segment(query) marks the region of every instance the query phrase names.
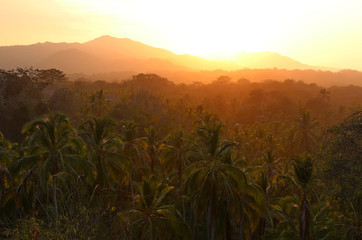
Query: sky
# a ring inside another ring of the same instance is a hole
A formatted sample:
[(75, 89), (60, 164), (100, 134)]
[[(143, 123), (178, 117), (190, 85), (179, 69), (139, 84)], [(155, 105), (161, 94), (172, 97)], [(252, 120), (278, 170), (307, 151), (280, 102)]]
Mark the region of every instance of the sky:
[(103, 35), (109, 35), (122, 38), (129, 38), (149, 45), (166, 49), (179, 54), (191, 54), (201, 56), (224, 58), (229, 57), (242, 51), (253, 52), (267, 51), (280, 53), (303, 63), (311, 65), (362, 70), (362, 0), (227, 0), (209, 1), (199, 0), (31, 0), (0, 0), (0, 46), (26, 44), (31, 44), (39, 42), (85, 42)]

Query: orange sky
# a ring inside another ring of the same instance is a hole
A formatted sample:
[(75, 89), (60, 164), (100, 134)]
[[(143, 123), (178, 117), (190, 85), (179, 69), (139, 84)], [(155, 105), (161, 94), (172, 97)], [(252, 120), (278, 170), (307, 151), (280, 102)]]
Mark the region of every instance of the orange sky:
[(127, 37), (150, 45), (167, 49), (177, 53), (187, 53), (201, 56), (226, 57), (241, 51), (255, 52), (260, 51), (274, 51), (310, 65), (357, 69), (362, 71), (362, 0), (356, 0), (253, 0), (246, 1), (240, 0), (209, 1), (198, 0), (54, 0), (1, 0), (0, 13), (0, 45), (28, 44), (47, 41), (58, 42), (84, 42), (103, 35), (109, 35), (117, 37)]

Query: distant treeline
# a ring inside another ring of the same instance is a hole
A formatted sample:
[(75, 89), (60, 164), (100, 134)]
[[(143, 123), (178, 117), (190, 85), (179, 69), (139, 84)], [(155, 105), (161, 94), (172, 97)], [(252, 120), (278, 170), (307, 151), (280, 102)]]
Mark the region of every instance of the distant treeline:
[(0, 127), (6, 136), (13, 140), (21, 140), (20, 131), (23, 124), (34, 118), (50, 112), (57, 111), (65, 113), (72, 118), (77, 118), (81, 115), (86, 116), (89, 111), (89, 106), (94, 106), (90, 102), (102, 99), (107, 107), (102, 109), (106, 115), (118, 118), (126, 117), (147, 124), (157, 124), (157, 121), (166, 121), (170, 118), (180, 121), (174, 124), (183, 125), (188, 124), (184, 120), (188, 111), (193, 108), (200, 107), (207, 111), (217, 114), (224, 121), (232, 123), (240, 123), (252, 124), (260, 120), (269, 121), (287, 121), (295, 118), (301, 109), (311, 112), (313, 116), (323, 119), (323, 125), (327, 126), (339, 121), (354, 109), (358, 109), (362, 101), (362, 87), (356, 86), (335, 86), (327, 88), (319, 87), (316, 83), (309, 84), (291, 79), (287, 79), (283, 81), (267, 80), (262, 82), (254, 83), (244, 78), (233, 81), (231, 77), (224, 75), (208, 81), (211, 83), (205, 84), (199, 81), (188, 84), (176, 84), (163, 77), (153, 74), (142, 74), (134, 75), (131, 79), (120, 82), (108, 82), (103, 80), (91, 81), (83, 78), (72, 81), (67, 80), (62, 72), (54, 69), (48, 70), (20, 69), (11, 71), (1, 71), (0, 76)]
[[(176, 83), (182, 83), (191, 84), (195, 82), (201, 82), (205, 84), (211, 83), (212, 81), (220, 76), (229, 76), (234, 83), (240, 79), (247, 79), (251, 82), (262, 82), (268, 80), (283, 81), (287, 79), (292, 79), (296, 81), (302, 81), (309, 84), (314, 83), (322, 87), (341, 86), (355, 85), (356, 86), (362, 86), (362, 72), (354, 70), (328, 71), (322, 70), (301, 70), (297, 69), (293, 70), (281, 69), (273, 68), (275, 69), (244, 69), (232, 71), (219, 70), (209, 71), (157, 71), (158, 74)], [(111, 82), (119, 82), (131, 78), (132, 75), (138, 74), (134, 72), (110, 72), (112, 73), (96, 74), (91, 75), (83, 74), (73, 74), (69, 75), (70, 80), (75, 80), (81, 78), (95, 81), (100, 79)]]

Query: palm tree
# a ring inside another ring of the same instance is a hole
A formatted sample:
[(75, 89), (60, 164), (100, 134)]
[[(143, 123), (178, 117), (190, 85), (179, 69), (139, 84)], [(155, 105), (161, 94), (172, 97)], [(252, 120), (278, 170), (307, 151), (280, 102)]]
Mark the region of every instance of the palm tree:
[(308, 202), (307, 196), (309, 192), (309, 186), (312, 180), (313, 168), (312, 158), (306, 154), (296, 156), (294, 159), (295, 162), (293, 166), (297, 185), (300, 190), (301, 200), (300, 206), (299, 221), (299, 232), (300, 240), (307, 240), (311, 239), (310, 234), (310, 229), (311, 221), (309, 201)]
[(158, 139), (157, 133), (156, 129), (152, 126), (148, 127), (150, 128), (145, 128), (144, 130), (146, 134), (146, 137), (145, 137), (147, 144), (147, 151), (150, 163), (151, 169), (151, 174), (154, 174), (154, 168), (156, 164), (159, 164), (159, 152), (158, 147), (160, 142)]
[(5, 174), (7, 175), (11, 174), (7, 170), (11, 164), (13, 159), (15, 159), (17, 156), (17, 152), (13, 150), (13, 144), (9, 141), (3, 136), (2, 132), (0, 132), (0, 168), (2, 173), (8, 172), (8, 173)]
[[(280, 161), (276, 160), (273, 162), (277, 163), (276, 174), (271, 178), (273, 179), (271, 187), (267, 188), (266, 195), (267, 204), (266, 205), (266, 215), (269, 219), (270, 224), (266, 229), (265, 239), (289, 239), (293, 240), (302, 239), (311, 239), (309, 238), (301, 238), (301, 236), (310, 236), (310, 232), (309, 228), (311, 219), (308, 199), (310, 191), (310, 187), (312, 168), (311, 170), (312, 164), (310, 156), (306, 154), (302, 154), (297, 156), (290, 161)], [(294, 171), (294, 176), (293, 178), (287, 169)], [(266, 182), (264, 186), (262, 183), (263, 189), (267, 186)], [(300, 227), (298, 232), (298, 226)], [(283, 160), (284, 158), (279, 159)]]
[(319, 96), (322, 101), (322, 102), (327, 103), (329, 102), (330, 98), (330, 92), (328, 91), (324, 88), (320, 90), (319, 95)]
[(276, 158), (274, 153), (269, 149), (264, 153), (263, 158), (263, 164), (255, 169), (256, 171), (257, 181), (259, 185), (263, 191), (265, 195), (265, 208), (266, 212), (265, 216), (261, 218), (254, 238), (257, 239), (262, 239), (265, 233), (266, 226), (269, 220), (272, 224), (273, 207), (271, 207), (273, 199), (273, 194), (276, 189), (277, 183), (277, 177), (282, 174), (282, 169), (280, 169), (280, 163), (283, 158)]
[(143, 165), (147, 164), (147, 159), (150, 159), (146, 150), (147, 148), (147, 143), (144, 138), (137, 137), (137, 124), (133, 121), (125, 121), (120, 124), (122, 125), (121, 130), (121, 135), (123, 150), (124, 155), (128, 158), (129, 179), (130, 189), (131, 187), (132, 198), (134, 198), (134, 186), (133, 188), (134, 177), (137, 176), (138, 171)]
[(311, 118), (310, 113), (309, 111), (302, 111), (300, 115), (296, 118), (296, 121), (297, 125), (295, 129), (296, 133), (295, 138), (296, 136), (298, 143), (299, 141), (299, 148), (302, 152), (307, 151), (305, 152), (309, 152), (315, 147), (316, 143), (317, 137), (314, 132), (314, 130), (317, 125), (317, 124), (316, 120)]
[(24, 156), (17, 161), (14, 166), (15, 171), (19, 171), (21, 169), (28, 169), (28, 171), (24, 178), (25, 181), (33, 175), (37, 175), (40, 181), (40, 186), (45, 189), (50, 179), (52, 182), (55, 226), (57, 227), (58, 214), (57, 191), (57, 177), (67, 172), (77, 174), (76, 170), (82, 167), (87, 167), (87, 162), (81, 159), (76, 155), (80, 147), (80, 142), (75, 139), (75, 133), (68, 118), (64, 115), (58, 113), (54, 113), (45, 118), (35, 120), (25, 125), (22, 132), (30, 134), (26, 140), (27, 146)]
[(162, 164), (163, 170), (169, 175), (167, 176), (171, 176), (176, 168), (177, 176), (178, 174), (177, 183), (179, 196), (181, 196), (181, 201), (183, 217), (185, 219), (186, 214), (185, 201), (185, 197), (182, 193), (183, 181), (183, 176), (184, 170), (189, 163), (188, 157), (189, 153), (188, 148), (188, 141), (184, 138), (184, 134), (182, 130), (178, 131), (174, 131), (169, 134), (166, 139), (165, 143), (160, 146), (161, 155), (162, 159)]
[(124, 223), (125, 222), (129, 229), (130, 239), (150, 240), (163, 239), (190, 239), (190, 235), (189, 230), (183, 221), (168, 195), (171, 195), (174, 187), (165, 185), (158, 181), (152, 176), (152, 175), (148, 178), (143, 178), (142, 183), (136, 184), (137, 194), (135, 197), (135, 206), (133, 209), (125, 211), (121, 216)]
[(87, 145), (89, 158), (93, 164), (95, 164), (97, 173), (95, 185), (99, 185), (102, 187), (109, 187), (113, 184), (115, 179), (119, 178), (119, 173), (123, 171), (123, 168), (119, 161), (121, 156), (118, 152), (118, 144), (119, 142), (114, 134), (112, 134), (112, 128), (116, 125), (111, 119), (103, 117), (88, 117), (88, 119), (84, 121), (80, 127), (80, 131), (79, 132), (82, 137)]
[(169, 173), (172, 173), (173, 169), (176, 169), (178, 174), (178, 183), (180, 187), (183, 183), (182, 178), (185, 167), (189, 164), (188, 155), (188, 146), (187, 148), (188, 143), (186, 139), (184, 138), (184, 134), (182, 130), (178, 131), (175, 131), (169, 134), (166, 139), (165, 143), (160, 146), (160, 148), (162, 159), (163, 170)]
[(89, 94), (91, 95), (87, 97), (87, 104), (83, 107), (83, 111), (88, 114), (92, 114), (98, 117), (104, 116), (106, 114), (110, 107), (110, 103), (109, 100), (107, 100), (104, 94), (103, 90), (102, 90)]
[(5, 196), (8, 192), (13, 182), (12, 176), (9, 170), (9, 168), (13, 160), (17, 157), (17, 153), (13, 149), (13, 144), (5, 138), (1, 132), (0, 133), (0, 208), (5, 205), (5, 202), (3, 202)]
[(222, 123), (213, 118), (206, 118), (205, 124), (197, 128), (196, 132), (198, 137), (193, 150), (196, 161), (186, 168), (184, 175), (186, 182), (186, 190), (191, 196), (195, 203), (195, 207), (206, 211), (207, 221), (208, 239), (213, 240), (222, 238), (224, 233), (225, 239), (231, 239), (230, 215), (246, 211), (243, 207), (242, 192), (247, 189), (247, 181), (244, 172), (239, 168), (233, 165), (231, 155), (231, 147), (235, 146), (236, 142), (225, 141), (221, 142), (220, 139)]

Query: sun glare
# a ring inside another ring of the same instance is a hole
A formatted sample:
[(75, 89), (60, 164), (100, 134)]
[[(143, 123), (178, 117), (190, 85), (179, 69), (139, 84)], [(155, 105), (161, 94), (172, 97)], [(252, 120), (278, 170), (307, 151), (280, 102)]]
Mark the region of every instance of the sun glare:
[[(261, 0), (250, 1), (230, 0), (221, 1), (189, 0), (179, 1), (155, 0), (151, 1), (143, 0), (124, 1), (120, 0), (57, 0), (78, 6), (80, 12), (94, 13), (99, 19), (105, 16), (109, 19), (109, 25), (103, 24), (100, 29), (92, 29), (95, 38), (100, 32), (118, 37), (125, 37), (142, 42), (149, 45), (167, 49), (179, 54), (188, 54), (221, 59), (225, 59), (242, 51), (253, 52), (268, 51), (277, 52), (313, 64), (333, 61), (335, 55), (345, 55), (345, 49), (355, 45), (362, 38), (361, 34), (351, 39), (340, 39), (339, 36), (352, 35), (346, 31), (351, 31), (356, 34), (355, 30), (361, 27), (360, 14), (355, 10), (362, 7), (362, 1), (351, 1), (347, 4), (340, 0), (321, 1), (307, 0), (303, 1), (277, 0), (273, 1)], [(310, 53), (317, 51), (320, 53), (317, 57)], [(337, 45), (345, 47), (336, 48)], [(353, 26), (353, 31), (348, 29)]]
[[(144, 1), (146, 2), (137, 1), (126, 3), (119, 1), (112, 0), (104, 1), (90, 1), (78, 0), (78, 4), (87, 4), (88, 10), (98, 14), (111, 15), (117, 19), (120, 26), (126, 19), (130, 19), (147, 31), (144, 33), (150, 44), (162, 47), (167, 45), (169, 49), (177, 53), (185, 53), (203, 56), (211, 56), (220, 58), (224, 58), (240, 51), (248, 51), (252, 52), (263, 51), (273, 51), (277, 42), (278, 33), (284, 28), (289, 26), (285, 18), (291, 18), (286, 14), (274, 14), (280, 9), (275, 9), (275, 5), (267, 3), (262, 8), (257, 2), (229, 1), (224, 2), (214, 1), (184, 1), (180, 2), (168, 1)], [(119, 36), (125, 35), (122, 28), (116, 29), (116, 23), (111, 30)], [(136, 36), (143, 36), (137, 29), (135, 29), (131, 32), (126, 33)]]
[(0, 31), (8, 33), (0, 38), (0, 45), (23, 44), (48, 41), (85, 42), (103, 35), (109, 35), (121, 38), (128, 38), (148, 45), (166, 49), (178, 54), (189, 54), (212, 58), (224, 59), (243, 51), (250, 52), (270, 51), (279, 53), (309, 64), (351, 67), (362, 69), (361, 63), (362, 49), (360, 45), (362, 38), (362, 20), (360, 12), (362, 8), (362, 1), (354, 0), (307, 0), (301, 1), (279, 0), (226, 0), (222, 1), (210, 0), (186, 0), (180, 1), (156, 0), (38, 0), (34, 2), (22, 0), (13, 1), (7, 0), (1, 6), (7, 10), (0, 13), (0, 22), (6, 22), (11, 24), (0, 24)]

